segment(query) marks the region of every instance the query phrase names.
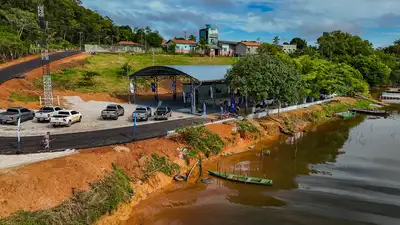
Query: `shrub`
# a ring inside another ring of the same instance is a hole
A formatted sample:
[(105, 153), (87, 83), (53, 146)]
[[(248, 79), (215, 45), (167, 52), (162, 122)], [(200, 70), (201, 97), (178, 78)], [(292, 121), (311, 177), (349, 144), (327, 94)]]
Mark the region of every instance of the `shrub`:
[(159, 171), (169, 176), (170, 176), (179, 171), (180, 168), (178, 164), (174, 163), (173, 163), (164, 156), (161, 157), (157, 154), (153, 154), (151, 160), (148, 164), (146, 169), (146, 173), (147, 177), (144, 178), (148, 178), (148, 176), (157, 171)]
[(223, 141), (219, 135), (211, 132), (207, 130), (203, 125), (199, 127), (190, 127), (182, 129), (177, 129), (177, 133), (181, 134), (181, 138), (190, 146), (192, 152), (190, 152), (189, 156), (194, 157), (200, 152), (204, 153), (208, 158), (212, 154), (217, 154), (222, 151), (225, 145), (224, 141)]
[(236, 123), (238, 127), (238, 132), (242, 134), (245, 133), (246, 133), (253, 137), (256, 137), (260, 135), (260, 131), (255, 125), (248, 121), (236, 121)]
[(130, 185), (130, 179), (125, 173), (114, 165), (113, 166), (113, 172), (107, 175), (103, 180), (96, 182), (90, 184), (91, 190), (74, 193), (73, 197), (55, 208), (33, 212), (19, 211), (8, 217), (0, 219), (0, 225), (40, 225), (63, 224), (71, 225), (82, 224), (92, 224), (102, 216), (116, 209), (117, 205), (121, 202), (127, 203), (130, 199), (133, 193), (133, 191)]

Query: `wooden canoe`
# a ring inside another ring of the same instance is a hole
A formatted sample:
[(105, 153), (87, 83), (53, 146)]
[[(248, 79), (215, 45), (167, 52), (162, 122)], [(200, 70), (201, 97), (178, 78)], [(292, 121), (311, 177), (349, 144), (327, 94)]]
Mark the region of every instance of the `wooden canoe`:
[(339, 113), (334, 114), (338, 117), (345, 119), (349, 118), (354, 117), (356, 116), (356, 112), (342, 112), (340, 113)]
[(232, 174), (232, 173), (219, 172), (211, 170), (208, 170), (208, 173), (213, 176), (233, 181), (238, 182), (249, 184), (256, 184), (260, 185), (271, 186), (273, 185), (273, 181), (269, 179), (258, 178), (256, 177), (251, 177), (243, 175)]
[(354, 109), (350, 109), (349, 111), (354, 112), (366, 114), (377, 115), (384, 115), (388, 114), (388, 112), (384, 110), (374, 110), (366, 109), (356, 108), (352, 108)]

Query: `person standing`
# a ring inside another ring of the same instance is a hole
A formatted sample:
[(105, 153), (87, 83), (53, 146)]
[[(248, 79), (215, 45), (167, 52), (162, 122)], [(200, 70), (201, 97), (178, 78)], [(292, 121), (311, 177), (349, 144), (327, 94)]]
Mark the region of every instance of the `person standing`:
[(44, 150), (49, 150), (50, 148), (50, 132), (47, 132), (43, 139), (43, 142)]

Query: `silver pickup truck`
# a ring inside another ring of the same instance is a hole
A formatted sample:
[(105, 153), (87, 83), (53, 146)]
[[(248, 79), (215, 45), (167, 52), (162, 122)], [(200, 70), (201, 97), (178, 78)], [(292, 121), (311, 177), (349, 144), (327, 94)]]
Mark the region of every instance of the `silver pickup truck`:
[(119, 116), (123, 116), (124, 114), (124, 108), (122, 106), (114, 104), (109, 104), (101, 113), (101, 115), (103, 119), (112, 119), (117, 120)]
[(137, 107), (133, 113), (132, 114), (132, 118), (134, 118), (136, 112), (136, 119), (139, 120), (143, 120), (147, 121), (151, 116), (152, 112), (150, 107)]
[(50, 121), (51, 117), (58, 111), (62, 110), (62, 108), (57, 106), (46, 106), (44, 107), (43, 107), (38, 111), (35, 113), (35, 117), (37, 120), (38, 121)]
[(23, 122), (25, 121), (32, 120), (34, 117), (35, 113), (32, 111), (26, 108), (20, 107), (16, 107), (12, 108), (8, 108), (6, 112), (0, 113), (0, 123), (3, 124), (12, 124), (17, 125), (18, 123), (18, 119), (20, 118), (22, 123)]

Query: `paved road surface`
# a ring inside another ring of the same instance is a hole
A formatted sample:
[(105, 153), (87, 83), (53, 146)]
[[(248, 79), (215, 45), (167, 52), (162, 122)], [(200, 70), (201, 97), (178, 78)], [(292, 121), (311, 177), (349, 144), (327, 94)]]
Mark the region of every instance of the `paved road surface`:
[[(29, 61), (23, 62), (22, 63), (7, 67), (0, 70), (0, 84), (4, 82), (14, 78), (21, 74), (28, 72), (41, 66), (41, 58), (39, 57), (40, 58), (33, 59)], [(64, 52), (61, 52), (50, 55), (49, 58), (51, 62), (59, 60), (63, 58), (71, 56), (79, 53), (82, 51), (68, 51)]]
[[(133, 134), (133, 128), (129, 127), (95, 131), (67, 134), (52, 135), (50, 139), (54, 139), (51, 143), (51, 150), (56, 151), (60, 151), (66, 149), (79, 149), (112, 145), (126, 143), (139, 140), (143, 140), (157, 137), (166, 136), (167, 131), (196, 124), (203, 123), (204, 119), (196, 117), (198, 118), (192, 118), (162, 122), (137, 126), (136, 131), (136, 135)], [(21, 137), (21, 146), (20, 146), (22, 153), (36, 153), (41, 150), (39, 146), (42, 136), (37, 136), (35, 137)], [(0, 137), (0, 154), (14, 154), (18, 151), (17, 137)]]

